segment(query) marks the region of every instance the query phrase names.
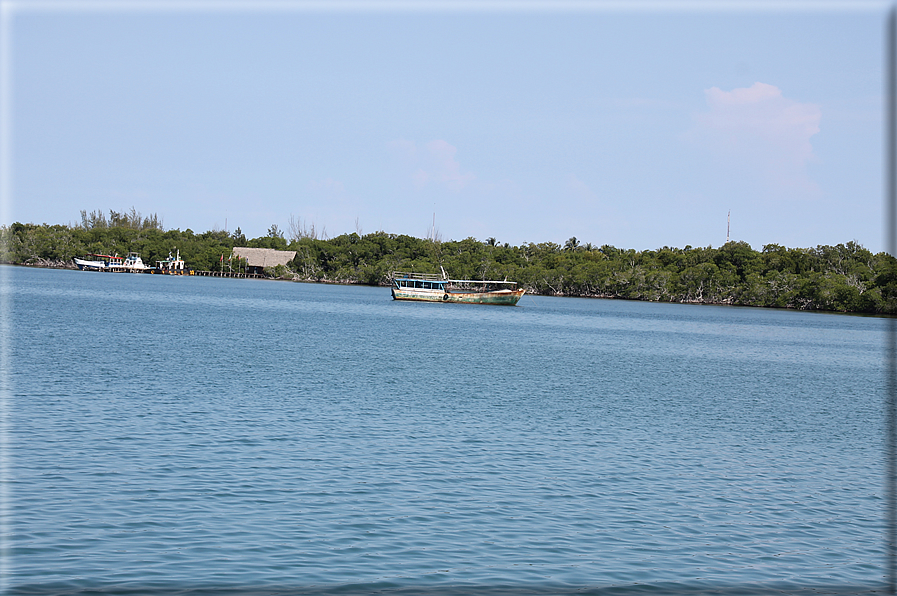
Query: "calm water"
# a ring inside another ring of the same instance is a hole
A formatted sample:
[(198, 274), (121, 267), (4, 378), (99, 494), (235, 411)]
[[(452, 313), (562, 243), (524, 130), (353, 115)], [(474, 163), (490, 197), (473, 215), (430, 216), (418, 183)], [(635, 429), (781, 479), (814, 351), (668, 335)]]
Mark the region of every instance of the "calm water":
[(884, 583), (883, 423), (884, 319), (768, 310), (525, 296), (517, 308), (393, 302), (389, 289), (6, 268), (0, 285), (10, 327), (8, 347), (7, 508), (3, 585), (10, 594), (221, 593), (470, 594), (487, 592), (629, 594), (702, 593), (870, 593)]

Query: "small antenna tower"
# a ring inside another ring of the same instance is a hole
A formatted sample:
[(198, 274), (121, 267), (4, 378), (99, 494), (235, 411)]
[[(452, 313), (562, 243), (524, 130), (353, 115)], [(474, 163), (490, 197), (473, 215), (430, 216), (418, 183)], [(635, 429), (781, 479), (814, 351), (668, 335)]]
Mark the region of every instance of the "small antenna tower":
[(731, 210), (729, 210), (727, 217), (727, 232), (726, 243), (730, 242), (729, 241), (730, 233), (730, 220)]

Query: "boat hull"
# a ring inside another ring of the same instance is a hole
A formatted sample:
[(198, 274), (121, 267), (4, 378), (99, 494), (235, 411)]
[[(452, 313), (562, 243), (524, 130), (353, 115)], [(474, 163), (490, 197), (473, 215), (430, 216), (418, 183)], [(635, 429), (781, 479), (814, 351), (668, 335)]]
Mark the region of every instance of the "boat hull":
[(78, 269), (83, 270), (90, 270), (97, 271), (105, 269), (106, 263), (102, 261), (93, 261), (75, 258), (73, 260)]
[(525, 292), (525, 289), (509, 290), (502, 290), (486, 292), (464, 292), (450, 291), (446, 292), (440, 291), (405, 288), (392, 288), (392, 295), (395, 300), (421, 301), (430, 302), (457, 303), (501, 305), (515, 306)]

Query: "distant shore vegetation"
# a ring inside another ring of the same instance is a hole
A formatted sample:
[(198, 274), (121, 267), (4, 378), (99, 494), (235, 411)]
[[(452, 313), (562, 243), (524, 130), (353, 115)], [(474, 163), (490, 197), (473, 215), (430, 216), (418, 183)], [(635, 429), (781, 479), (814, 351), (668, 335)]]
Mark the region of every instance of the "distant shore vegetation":
[(273, 277), (300, 281), (387, 286), (393, 270), (440, 274), (440, 266), (453, 278), (516, 281), (531, 294), (686, 303), (718, 304), (876, 314), (897, 314), (897, 259), (885, 253), (874, 254), (853, 241), (833, 246), (823, 245), (812, 248), (790, 248), (770, 243), (758, 251), (745, 242), (731, 241), (719, 247), (666, 247), (642, 251), (580, 242), (575, 236), (561, 245), (550, 242), (509, 245), (492, 238), (443, 241), (382, 232), (343, 234), (329, 239), (292, 218), (286, 232), (272, 224), (266, 236), (248, 240), (239, 228), (231, 232), (218, 230), (196, 233), (191, 230), (165, 230), (156, 214), (145, 217), (133, 209), (127, 212), (82, 212), (80, 225), (22, 224), (0, 226), (0, 259), (1, 263), (49, 267), (74, 267), (72, 259), (90, 254), (121, 254), (137, 251), (149, 265), (178, 251), (190, 269), (213, 271), (236, 267), (228, 260), (235, 246), (297, 251), (289, 265), (267, 272)]

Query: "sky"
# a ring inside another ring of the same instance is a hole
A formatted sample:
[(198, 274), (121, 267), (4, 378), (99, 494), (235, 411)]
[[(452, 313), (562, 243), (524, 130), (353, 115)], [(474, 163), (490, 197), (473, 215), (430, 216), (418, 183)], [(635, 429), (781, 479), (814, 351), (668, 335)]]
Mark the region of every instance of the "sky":
[(664, 247), (722, 246), (728, 237), (761, 250), (767, 243), (804, 248), (855, 241), (876, 253), (884, 250), (884, 57), (886, 3), (765, 2), (653, 3), (433, 3), (188, 2), (11, 2), (2, 0), (2, 149), (0, 223), (79, 224), (82, 211), (136, 211), (160, 216), (166, 229), (240, 231), (250, 238), (266, 235), (273, 224), (289, 235), (292, 222), (327, 237), (380, 231), (451, 240), (492, 238), (515, 245), (568, 240), (642, 250)]

